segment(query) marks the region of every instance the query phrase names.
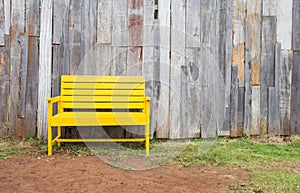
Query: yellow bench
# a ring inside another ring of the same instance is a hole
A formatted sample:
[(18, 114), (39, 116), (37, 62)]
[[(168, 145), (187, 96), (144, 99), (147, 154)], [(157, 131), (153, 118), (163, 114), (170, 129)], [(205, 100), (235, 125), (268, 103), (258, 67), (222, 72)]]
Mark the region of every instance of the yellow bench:
[[(47, 98), (48, 104), (48, 155), (52, 155), (52, 146), (56, 143), (60, 146), (62, 142), (145, 142), (146, 154), (148, 157), (150, 142), (149, 136), (150, 130), (149, 126), (150, 112), (150, 98), (145, 96), (145, 82), (144, 77), (138, 76), (61, 76), (61, 95), (53, 98)], [(122, 139), (69, 139), (61, 138), (61, 126), (121, 126), (128, 126), (145, 125), (144, 138)], [(58, 104), (58, 113), (54, 115), (52, 110), (54, 102)], [(52, 127), (57, 127), (57, 135), (53, 140), (52, 135)], [(73, 112), (66, 112), (65, 109), (73, 109)], [(103, 110), (108, 110), (109, 108), (112, 112), (103, 112)], [(130, 112), (131, 109), (136, 112)]]

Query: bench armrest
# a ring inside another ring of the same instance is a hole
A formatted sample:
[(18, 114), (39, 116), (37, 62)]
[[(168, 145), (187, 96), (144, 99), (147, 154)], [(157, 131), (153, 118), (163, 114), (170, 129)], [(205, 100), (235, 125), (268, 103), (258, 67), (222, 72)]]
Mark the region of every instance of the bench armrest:
[(45, 99), (49, 102), (47, 103), (55, 103), (60, 101), (61, 97), (62, 96), (56, 96), (58, 97), (49, 98)]
[(145, 97), (145, 101), (147, 102), (152, 100), (151, 99), (150, 97)]

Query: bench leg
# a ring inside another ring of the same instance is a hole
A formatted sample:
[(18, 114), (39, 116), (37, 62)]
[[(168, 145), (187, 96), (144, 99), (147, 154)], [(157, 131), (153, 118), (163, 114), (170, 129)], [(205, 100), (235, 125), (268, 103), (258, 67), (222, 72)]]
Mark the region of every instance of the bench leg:
[[(58, 136), (61, 137), (61, 126), (58, 126), (57, 129)], [(61, 143), (59, 142), (57, 142), (59, 148), (60, 146), (61, 148)]]
[(146, 156), (149, 156), (150, 150), (150, 127), (149, 122), (145, 127), (145, 144), (146, 152)]
[(51, 125), (48, 125), (48, 155), (52, 155), (52, 130)]

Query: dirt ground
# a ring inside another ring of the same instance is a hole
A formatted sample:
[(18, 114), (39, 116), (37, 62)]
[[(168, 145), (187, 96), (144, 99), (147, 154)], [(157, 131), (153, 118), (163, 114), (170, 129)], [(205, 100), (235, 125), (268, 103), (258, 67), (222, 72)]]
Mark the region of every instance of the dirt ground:
[(181, 192), (231, 192), (229, 185), (243, 181), (247, 181), (248, 175), (246, 171), (234, 168), (216, 168), (200, 166), (194, 167), (184, 167), (174, 164), (170, 164), (152, 169), (144, 170), (129, 171), (111, 166), (95, 156), (85, 157), (74, 157), (62, 154), (57, 154), (51, 157), (43, 156), (24, 155), (6, 160), (0, 160), (0, 191), (3, 192), (111, 192), (132, 192), (136, 193), (141, 192)]

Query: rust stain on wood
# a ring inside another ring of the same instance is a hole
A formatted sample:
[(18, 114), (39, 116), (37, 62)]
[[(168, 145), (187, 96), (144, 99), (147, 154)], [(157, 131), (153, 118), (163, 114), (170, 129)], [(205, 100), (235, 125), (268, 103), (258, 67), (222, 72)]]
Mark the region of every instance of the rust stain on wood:
[(245, 44), (238, 44), (237, 46), (233, 47), (232, 58), (232, 62), (233, 66), (238, 66), (238, 78), (239, 82), (244, 82), (244, 71), (245, 55)]
[(129, 3), (129, 12), (128, 21), (129, 33), (129, 37), (130, 45), (133, 46), (137, 46), (142, 45), (143, 37), (143, 0), (130, 0)]

